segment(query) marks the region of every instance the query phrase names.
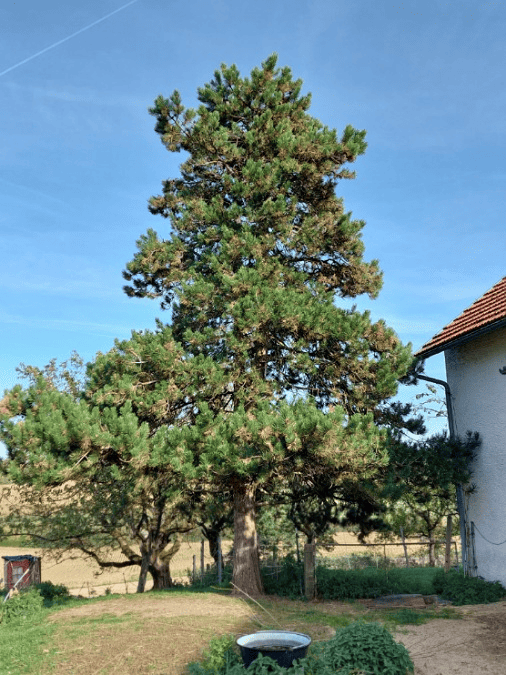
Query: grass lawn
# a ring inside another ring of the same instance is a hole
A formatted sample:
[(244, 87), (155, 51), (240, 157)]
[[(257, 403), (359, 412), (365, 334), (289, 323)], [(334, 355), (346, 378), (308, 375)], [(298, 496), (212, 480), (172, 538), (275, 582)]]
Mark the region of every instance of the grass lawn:
[(19, 675), (51, 672), (51, 664), (56, 650), (53, 643), (53, 638), (56, 627), (47, 620), (51, 610), (44, 610), (35, 617), (22, 621), (6, 624), (0, 624), (0, 675)]

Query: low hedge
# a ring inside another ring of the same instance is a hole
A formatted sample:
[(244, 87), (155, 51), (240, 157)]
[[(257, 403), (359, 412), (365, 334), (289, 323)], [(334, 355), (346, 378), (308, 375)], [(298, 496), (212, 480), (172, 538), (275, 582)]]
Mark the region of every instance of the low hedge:
[(506, 590), (499, 581), (489, 582), (477, 577), (469, 577), (460, 572), (453, 570), (446, 573), (441, 570), (436, 575), (433, 582), (434, 592), (443, 598), (449, 600), (455, 605), (486, 604), (499, 601), (506, 598)]

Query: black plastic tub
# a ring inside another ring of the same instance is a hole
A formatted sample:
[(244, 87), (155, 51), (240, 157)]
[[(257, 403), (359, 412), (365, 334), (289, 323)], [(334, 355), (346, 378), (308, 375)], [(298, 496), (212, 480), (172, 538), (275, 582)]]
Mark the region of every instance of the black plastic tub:
[(257, 657), (260, 654), (268, 656), (277, 662), (282, 667), (289, 668), (292, 664), (294, 660), (302, 658), (306, 656), (308, 648), (311, 643), (311, 639), (308, 635), (289, 631), (275, 630), (259, 631), (255, 633), (243, 636), (237, 639), (237, 643), (240, 649), (242, 658), (245, 666), (248, 667)]

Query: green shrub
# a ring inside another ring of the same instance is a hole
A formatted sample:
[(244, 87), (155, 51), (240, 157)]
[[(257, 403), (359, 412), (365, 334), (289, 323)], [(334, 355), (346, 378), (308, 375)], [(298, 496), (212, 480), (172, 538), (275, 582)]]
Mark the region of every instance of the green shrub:
[(30, 621), (38, 614), (42, 611), (44, 603), (43, 597), (36, 588), (30, 588), (12, 596), (5, 602), (0, 605), (0, 623), (9, 623), (15, 621)]
[(35, 587), (40, 593), (44, 600), (45, 606), (51, 606), (55, 604), (58, 604), (70, 597), (69, 589), (64, 585), (55, 585), (50, 581), (46, 581), (35, 585)]
[(305, 672), (309, 675), (329, 675), (333, 673), (350, 673), (357, 672), (369, 675), (406, 675), (414, 672), (414, 665), (405, 646), (396, 642), (386, 628), (377, 623), (366, 623), (362, 621), (357, 621), (346, 627), (337, 630), (335, 636), (327, 642), (319, 643), (313, 647), (312, 651), (306, 659)]
[(196, 664), (196, 662), (188, 664), (188, 673), (191, 675), (220, 675), (223, 673), (229, 673), (233, 666), (242, 664), (242, 660), (235, 649), (235, 638), (231, 635), (225, 635), (211, 639), (208, 649), (204, 652), (202, 660)]
[(451, 570), (445, 574), (442, 570), (434, 577), (433, 584), (434, 592), (445, 599), (449, 600), (455, 605), (485, 604), (498, 601), (506, 597), (506, 590), (498, 581), (494, 582), (488, 582), (476, 577), (467, 577), (461, 572)]
[(261, 574), (264, 590), (268, 594), (272, 594), (285, 597), (296, 598), (301, 597), (304, 593), (304, 569), (302, 563), (298, 563), (291, 554), (280, 561), (276, 570), (274, 571), (265, 568), (261, 568)]
[(434, 593), (433, 586), (433, 578), (437, 571), (433, 568), (405, 568), (382, 570), (375, 567), (358, 570), (330, 569), (319, 565), (316, 571), (317, 589), (318, 595), (325, 599), (352, 600), (362, 598), (371, 598), (383, 595), (402, 594), (416, 594), (429, 595)]
[(330, 570), (323, 568), (317, 568), (316, 574), (318, 595), (325, 599), (351, 600), (361, 598), (371, 598), (383, 595), (394, 594), (403, 592), (401, 585), (388, 573), (372, 568), (361, 570)]

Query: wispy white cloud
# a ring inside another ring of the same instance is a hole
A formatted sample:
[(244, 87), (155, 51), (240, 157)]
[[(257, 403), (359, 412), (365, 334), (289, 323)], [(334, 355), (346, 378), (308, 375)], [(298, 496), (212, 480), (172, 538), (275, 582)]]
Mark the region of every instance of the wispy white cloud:
[(14, 199), (20, 194), (24, 196), (29, 195), (38, 198), (37, 206), (40, 207), (40, 199), (56, 206), (66, 206), (66, 202), (59, 197), (49, 193), (41, 191), (26, 183), (21, 183), (12, 181), (0, 176), (0, 190), (5, 191), (5, 196)]

